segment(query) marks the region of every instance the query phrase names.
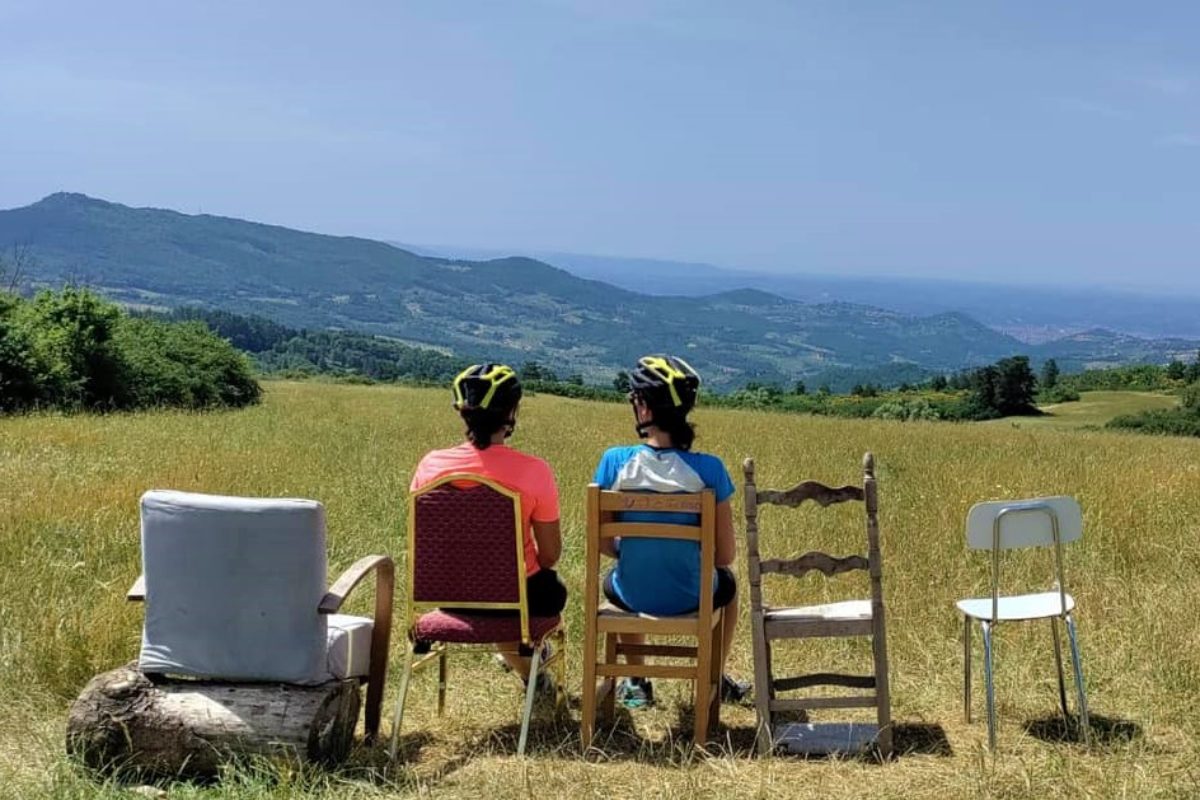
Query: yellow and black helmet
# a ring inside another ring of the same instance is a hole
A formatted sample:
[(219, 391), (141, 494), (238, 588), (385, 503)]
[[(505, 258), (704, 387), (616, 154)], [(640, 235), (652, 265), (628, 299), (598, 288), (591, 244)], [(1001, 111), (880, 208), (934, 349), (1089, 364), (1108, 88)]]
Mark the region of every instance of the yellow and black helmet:
[(681, 357), (662, 355), (648, 355), (640, 358), (636, 368), (630, 373), (630, 385), (632, 392), (642, 397), (648, 406), (662, 408), (667, 407), (687, 411), (694, 407), (701, 380), (699, 374)]
[(508, 365), (487, 363), (473, 365), (464, 370), (454, 379), (452, 388), (454, 401), (454, 408), (460, 411), (491, 408), (504, 409), (510, 408), (520, 399), (522, 391), (516, 372)]

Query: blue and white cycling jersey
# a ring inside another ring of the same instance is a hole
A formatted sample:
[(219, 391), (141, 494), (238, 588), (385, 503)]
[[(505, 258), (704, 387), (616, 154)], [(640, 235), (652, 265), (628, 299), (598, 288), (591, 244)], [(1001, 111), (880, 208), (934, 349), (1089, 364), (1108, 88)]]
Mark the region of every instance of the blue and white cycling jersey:
[[(630, 608), (647, 614), (666, 615), (690, 613), (699, 606), (700, 553), (698, 543), (680, 540), (635, 538), (620, 542), (618, 562), (613, 575), (612, 586), (620, 600)], [(723, 462), (714, 455), (673, 449), (658, 449), (642, 444), (608, 449), (595, 471), (594, 481), (604, 489), (669, 493), (687, 493), (713, 489), (717, 503), (727, 500), (736, 490)], [(618, 521), (697, 524), (699, 515), (673, 512), (617, 512)]]

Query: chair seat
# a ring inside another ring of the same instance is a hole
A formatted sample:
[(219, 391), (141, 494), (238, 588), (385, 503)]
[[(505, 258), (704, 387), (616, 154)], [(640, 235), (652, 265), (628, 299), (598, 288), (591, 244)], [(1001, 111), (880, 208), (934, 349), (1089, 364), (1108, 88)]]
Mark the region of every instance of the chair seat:
[(697, 612), (677, 615), (654, 615), (637, 612), (626, 611), (610, 603), (603, 603), (598, 610), (599, 617), (618, 619), (622, 618), (629, 619), (638, 619), (654, 621), (658, 620), (667, 621), (686, 621), (695, 622), (698, 616)]
[[(1000, 621), (1029, 620), (1060, 616), (1062, 612), (1062, 602), (1059, 591), (1045, 592), (998, 598), (997, 616)], [(992, 621), (992, 597), (959, 600), (956, 606), (968, 617), (988, 621)], [(1065, 597), (1067, 613), (1071, 612), (1075, 606), (1075, 600), (1068, 593)]]
[(852, 600), (820, 605), (797, 607), (767, 608), (764, 612), (764, 619), (769, 622), (801, 622), (805, 621), (824, 622), (842, 622), (870, 620), (872, 616), (870, 600)]
[(334, 679), (365, 678), (369, 675), (373, 621), (369, 618), (335, 614), (327, 617), (327, 642), (326, 669)]
[[(510, 614), (454, 612), (439, 609), (422, 615), (417, 621), (413, 632), (414, 638), (425, 641), (470, 644), (491, 644), (513, 642), (521, 640), (520, 618), (515, 612)], [(539, 640), (561, 625), (561, 615), (549, 617), (529, 617), (529, 632), (532, 640)]]

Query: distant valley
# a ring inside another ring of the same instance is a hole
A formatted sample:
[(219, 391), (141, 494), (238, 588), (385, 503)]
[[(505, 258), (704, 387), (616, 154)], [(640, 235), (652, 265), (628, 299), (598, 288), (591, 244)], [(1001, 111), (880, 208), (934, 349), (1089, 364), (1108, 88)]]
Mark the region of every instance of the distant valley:
[(27, 255), (23, 280), (32, 287), (72, 281), (88, 285), (130, 306), (157, 308), (197, 305), (265, 316), (295, 328), (356, 330), (471, 357), (543, 362), (563, 374), (579, 374), (590, 382), (608, 383), (615, 371), (649, 349), (683, 353), (703, 371), (714, 388), (733, 388), (751, 381), (780, 383), (854, 374), (908, 380), (985, 363), (1016, 353), (1028, 353), (1035, 361), (1053, 357), (1066, 369), (1144, 361), (1160, 362), (1195, 354), (1196, 342), (1183, 339), (1148, 339), (1096, 329), (1032, 346), (958, 311), (927, 314), (884, 309), (872, 304), (826, 301), (819, 292), (804, 296), (808, 302), (755, 288), (729, 288), (697, 295), (695, 289), (721, 277), (698, 271), (670, 295), (653, 293), (668, 286), (647, 269), (641, 292), (584, 277), (532, 258), (512, 257), (489, 260), (421, 255), (380, 241), (315, 234), (228, 218), (126, 206), (64, 192), (22, 208), (0, 211), (0, 253), (22, 247)]

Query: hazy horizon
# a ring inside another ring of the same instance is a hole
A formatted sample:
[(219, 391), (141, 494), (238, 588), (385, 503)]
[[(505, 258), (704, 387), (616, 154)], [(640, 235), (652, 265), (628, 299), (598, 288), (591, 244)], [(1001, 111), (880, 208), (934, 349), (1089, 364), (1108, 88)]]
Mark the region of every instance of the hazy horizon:
[(217, 214), (323, 233), (523, 253), (555, 252), (713, 264), (724, 269), (864, 277), (1200, 292), (1200, 228), (1192, 219), (1200, 201), (1200, 56), (1192, 45), (1200, 8), (1183, 2), (1136, 9), (1110, 2), (1059, 8), (1024, 1), (983, 7), (938, 2), (917, 7), (763, 3), (748, 7), (660, 2), (629, 4), (544, 0), (510, 9), (483, 4), (370, 4), (349, 15), (312, 2), (212, 3), (200, 7), (118, 2), (101, 7), (63, 2), (0, 9), (0, 27), (15, 32), (0, 56), (0, 208), (26, 205), (58, 190), (75, 191), (119, 203)]

